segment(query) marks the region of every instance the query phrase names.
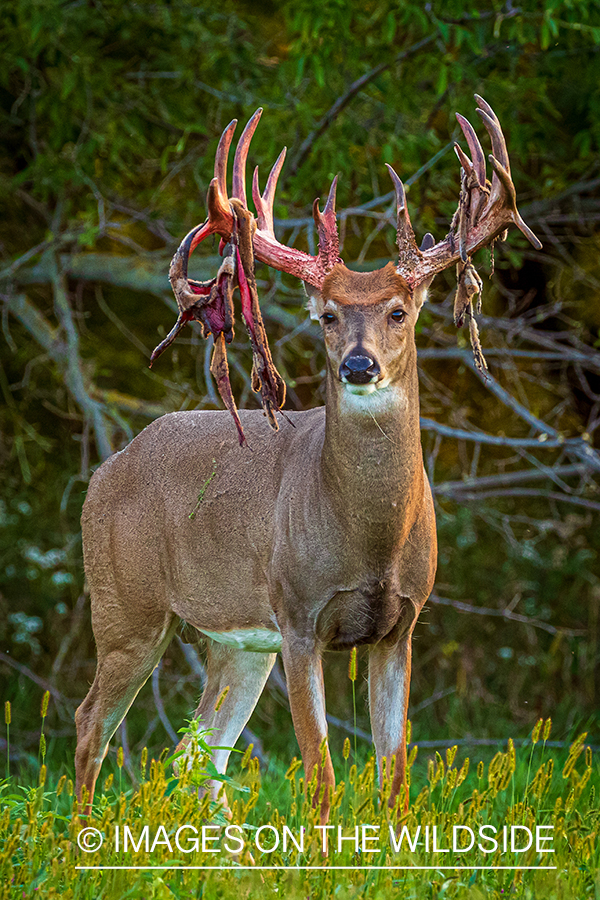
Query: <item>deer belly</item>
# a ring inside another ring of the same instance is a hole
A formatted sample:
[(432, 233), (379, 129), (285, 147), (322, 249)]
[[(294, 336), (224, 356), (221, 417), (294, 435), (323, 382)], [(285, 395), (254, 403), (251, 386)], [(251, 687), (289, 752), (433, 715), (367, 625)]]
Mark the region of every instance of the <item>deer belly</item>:
[(259, 627), (257, 628), (243, 628), (226, 631), (211, 631), (204, 629), (198, 629), (201, 633), (215, 641), (238, 649), (256, 652), (277, 652), (281, 650), (282, 637), (279, 631)]

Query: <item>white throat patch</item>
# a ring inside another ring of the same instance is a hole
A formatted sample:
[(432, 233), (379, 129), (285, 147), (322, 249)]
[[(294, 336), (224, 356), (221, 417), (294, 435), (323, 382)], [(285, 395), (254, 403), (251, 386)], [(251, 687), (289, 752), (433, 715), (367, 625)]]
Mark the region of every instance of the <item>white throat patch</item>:
[(364, 385), (354, 385), (347, 383), (343, 383), (341, 398), (342, 410), (369, 415), (379, 412), (394, 410), (402, 410), (406, 408), (406, 397), (404, 391), (396, 387), (390, 387), (390, 380), (384, 378), (381, 382)]

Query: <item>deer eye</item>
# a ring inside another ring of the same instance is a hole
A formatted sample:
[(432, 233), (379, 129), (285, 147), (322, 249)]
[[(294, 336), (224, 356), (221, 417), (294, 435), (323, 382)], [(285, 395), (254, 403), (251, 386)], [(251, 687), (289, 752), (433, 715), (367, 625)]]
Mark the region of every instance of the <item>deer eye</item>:
[(324, 325), (331, 325), (337, 321), (336, 317), (330, 313), (325, 313), (321, 316), (321, 320)]
[(402, 323), (406, 316), (406, 312), (401, 309), (395, 309), (390, 315), (391, 320), (396, 323)]

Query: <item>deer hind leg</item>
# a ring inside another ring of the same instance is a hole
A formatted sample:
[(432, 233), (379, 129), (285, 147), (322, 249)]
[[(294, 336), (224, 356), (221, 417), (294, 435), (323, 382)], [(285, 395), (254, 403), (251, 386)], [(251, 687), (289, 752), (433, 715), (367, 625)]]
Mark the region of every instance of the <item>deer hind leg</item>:
[[(195, 719), (201, 719), (201, 728), (213, 729), (205, 742), (210, 746), (226, 749), (214, 749), (212, 759), (219, 773), (225, 774), (230, 753), (251, 716), (265, 685), (276, 658), (276, 653), (258, 652), (242, 650), (207, 639), (207, 681), (199, 704), (194, 715)], [(219, 781), (208, 783), (206, 787), (216, 800), (222, 785)], [(178, 746), (177, 751), (187, 750), (191, 739), (187, 734)], [(222, 703), (218, 702), (226, 688), (230, 688)], [(220, 800), (228, 810), (227, 799), (223, 795)]]
[(122, 721), (138, 693), (158, 663), (170, 641), (177, 625), (177, 619), (171, 614), (160, 623), (136, 622), (136, 631), (116, 628), (97, 634), (98, 656), (96, 676), (87, 696), (75, 713), (77, 732), (77, 746), (75, 759), (77, 796), (81, 798), (82, 787), (86, 787), (88, 794), (86, 812), (90, 811), (96, 781), (111, 738)]

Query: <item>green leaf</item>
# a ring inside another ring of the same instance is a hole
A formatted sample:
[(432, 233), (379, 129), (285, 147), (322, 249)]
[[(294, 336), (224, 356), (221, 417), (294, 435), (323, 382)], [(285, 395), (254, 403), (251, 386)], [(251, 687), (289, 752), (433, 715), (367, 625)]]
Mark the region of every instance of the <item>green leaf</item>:
[(383, 32), (384, 39), (386, 42), (390, 42), (394, 39), (396, 31), (397, 26), (396, 17), (393, 12), (390, 11), (387, 15)]
[(77, 84), (78, 76), (78, 71), (74, 68), (67, 71), (62, 81), (61, 90), (61, 100), (65, 100), (72, 92)]
[(323, 66), (321, 62), (318, 57), (313, 57), (312, 63), (316, 81), (319, 87), (323, 87), (325, 83), (325, 75)]
[(435, 89), (438, 96), (444, 93), (447, 87), (448, 81), (448, 68), (445, 64), (440, 67)]

